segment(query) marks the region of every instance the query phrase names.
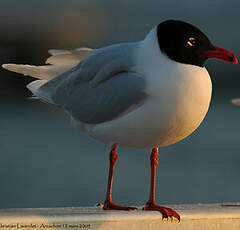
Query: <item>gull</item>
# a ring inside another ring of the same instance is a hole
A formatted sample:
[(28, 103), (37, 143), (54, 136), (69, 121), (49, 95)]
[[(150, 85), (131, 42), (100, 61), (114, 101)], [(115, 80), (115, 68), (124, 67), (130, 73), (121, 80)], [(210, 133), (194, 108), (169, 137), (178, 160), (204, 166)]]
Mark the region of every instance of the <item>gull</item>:
[(10, 64), (5, 64), (1, 66), (8, 70), (26, 75), (39, 79), (29, 83), (27, 87), (33, 94), (36, 99), (61, 107), (69, 114), (73, 125), (93, 138), (104, 143), (111, 145), (109, 157), (110, 162), (107, 191), (103, 209), (108, 210), (135, 210), (135, 207), (119, 206), (112, 201), (112, 189), (114, 169), (118, 159), (117, 146), (124, 146), (138, 148), (151, 149), (150, 163), (151, 167), (151, 182), (149, 199), (142, 210), (158, 211), (162, 214), (162, 218), (177, 218), (180, 222), (180, 216), (177, 212), (170, 208), (158, 205), (155, 200), (155, 188), (156, 168), (158, 164), (158, 149), (175, 143), (189, 136), (202, 122), (208, 110), (211, 98), (212, 85), (210, 77), (204, 65), (205, 61), (209, 58), (217, 58), (229, 63), (238, 64), (237, 58), (230, 51), (213, 45), (205, 34), (192, 24), (177, 20), (167, 20), (154, 27), (142, 41), (116, 44), (97, 49), (83, 48), (72, 50), (49, 50), (51, 56), (46, 61), (47, 65), (41, 66)]

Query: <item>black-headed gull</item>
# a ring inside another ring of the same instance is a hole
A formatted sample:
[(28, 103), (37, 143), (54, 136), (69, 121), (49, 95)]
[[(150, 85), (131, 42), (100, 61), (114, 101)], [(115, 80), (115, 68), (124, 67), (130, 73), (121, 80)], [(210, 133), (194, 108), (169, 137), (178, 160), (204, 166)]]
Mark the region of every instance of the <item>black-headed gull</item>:
[(62, 50), (50, 50), (52, 56), (45, 62), (51, 65), (39, 66), (4, 64), (3, 68), (40, 79), (32, 82), (27, 86), (33, 93), (36, 98), (61, 107), (69, 114), (74, 125), (90, 136), (102, 142), (111, 144), (109, 177), (106, 198), (103, 209), (108, 210), (133, 210), (137, 208), (118, 206), (111, 201), (114, 167), (118, 157), (116, 150), (118, 145), (140, 148), (151, 148), (151, 183), (149, 199), (143, 210), (156, 210), (162, 213), (163, 218), (174, 217), (180, 220), (180, 215), (172, 209), (157, 205), (155, 201), (155, 185), (156, 167), (158, 163), (158, 148), (178, 142), (192, 133), (200, 124), (208, 111), (212, 88), (210, 77), (204, 65), (205, 61), (209, 58), (217, 58), (227, 62), (237, 64), (237, 58), (229, 51), (212, 45), (206, 35), (193, 25), (178, 20), (169, 20), (161, 23), (152, 29), (142, 41), (137, 42), (117, 44), (97, 49), (82, 48), (70, 51)]

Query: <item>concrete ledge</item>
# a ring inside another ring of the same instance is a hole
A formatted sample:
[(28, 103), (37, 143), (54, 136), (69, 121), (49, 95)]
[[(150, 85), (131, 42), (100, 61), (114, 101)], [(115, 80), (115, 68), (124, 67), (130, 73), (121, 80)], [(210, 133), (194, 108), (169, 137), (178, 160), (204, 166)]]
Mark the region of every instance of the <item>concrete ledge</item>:
[(168, 230), (175, 229), (181, 230), (198, 229), (222, 230), (223, 229), (240, 230), (240, 203), (233, 204), (208, 204), (186, 205), (170, 205), (169, 207), (174, 208), (181, 216), (181, 222), (166, 220), (162, 220), (161, 214), (155, 211), (142, 211), (140, 206), (139, 210), (130, 212), (122, 211), (105, 211), (100, 207), (77, 207), (55, 208), (4, 209), (0, 210), (0, 229), (81, 229), (102, 229), (106, 230), (119, 229), (147, 230), (164, 229)]

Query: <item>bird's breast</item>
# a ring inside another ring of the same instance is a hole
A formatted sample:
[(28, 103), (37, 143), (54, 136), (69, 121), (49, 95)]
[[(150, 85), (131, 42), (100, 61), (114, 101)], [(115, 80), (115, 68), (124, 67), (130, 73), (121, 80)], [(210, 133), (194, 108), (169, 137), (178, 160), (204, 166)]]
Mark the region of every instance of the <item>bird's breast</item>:
[(151, 98), (146, 106), (150, 108), (148, 110), (153, 112), (152, 117), (149, 118), (152, 122), (153, 135), (158, 136), (155, 141), (157, 146), (163, 146), (172, 144), (179, 141), (192, 133), (200, 124), (204, 118), (208, 110), (211, 98), (212, 86), (210, 77), (206, 69), (201, 67), (176, 63), (175, 66), (173, 66), (166, 71), (152, 72), (147, 79), (148, 83), (147, 90)]
[(192, 133), (200, 124), (207, 113), (211, 97), (211, 80), (205, 68), (191, 66), (181, 64), (169, 69), (159, 71), (152, 69), (152, 71), (147, 73), (146, 78), (146, 91), (149, 96), (142, 106), (114, 120), (96, 125), (89, 129), (89, 134), (93, 137), (101, 141), (108, 143), (116, 143), (125, 146), (140, 148), (147, 148), (160, 147), (176, 143)]

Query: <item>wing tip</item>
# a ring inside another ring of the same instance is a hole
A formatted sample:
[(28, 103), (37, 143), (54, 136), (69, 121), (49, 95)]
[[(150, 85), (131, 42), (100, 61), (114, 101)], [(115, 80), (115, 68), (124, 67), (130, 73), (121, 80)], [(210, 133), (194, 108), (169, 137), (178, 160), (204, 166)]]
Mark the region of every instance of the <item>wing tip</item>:
[(48, 53), (54, 56), (57, 55), (61, 54), (72, 53), (68, 50), (60, 49), (51, 49), (47, 51), (49, 52)]
[[(6, 69), (6, 70), (22, 74), (26, 76), (32, 76), (30, 72), (28, 71), (31, 69), (37, 68), (36, 67), (36, 66), (24, 64), (16, 64), (11, 63), (7, 64), (2, 64), (2, 68)], [(35, 77), (34, 75), (33, 77)]]
[(8, 63), (9, 64), (4, 64), (0, 65), (3, 66), (1, 67), (7, 70), (9, 70), (13, 69), (13, 68), (16, 64)]

